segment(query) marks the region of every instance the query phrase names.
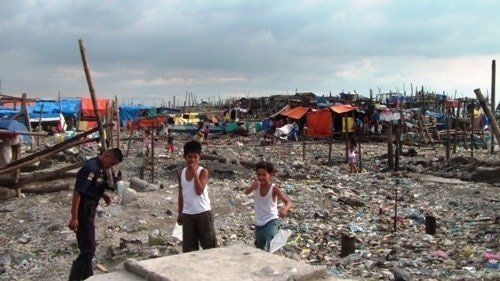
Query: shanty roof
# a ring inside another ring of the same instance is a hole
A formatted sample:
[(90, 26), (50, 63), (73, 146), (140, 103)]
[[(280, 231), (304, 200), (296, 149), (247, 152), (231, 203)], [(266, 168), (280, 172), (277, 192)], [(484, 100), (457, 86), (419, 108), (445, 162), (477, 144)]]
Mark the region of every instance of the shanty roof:
[(280, 114), (284, 116), (288, 117), (292, 119), (300, 119), (311, 109), (308, 107), (304, 107), (300, 106), (288, 110), (281, 113)]
[(355, 106), (350, 105), (346, 104), (348, 105), (339, 105), (331, 106), (330, 109), (335, 113), (340, 114), (352, 111), (357, 109), (357, 107)]

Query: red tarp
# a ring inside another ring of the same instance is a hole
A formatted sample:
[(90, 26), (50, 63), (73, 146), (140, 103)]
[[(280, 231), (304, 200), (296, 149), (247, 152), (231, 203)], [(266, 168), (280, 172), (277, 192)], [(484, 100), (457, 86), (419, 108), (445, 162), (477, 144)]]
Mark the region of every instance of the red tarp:
[[(82, 116), (85, 117), (90, 118), (95, 117), (94, 110), (91, 98), (83, 98), (81, 99), (82, 103)], [(97, 101), (98, 111), (101, 118), (106, 116), (106, 113), (109, 102), (109, 99), (97, 99)]]
[(335, 113), (340, 114), (352, 111), (357, 109), (357, 107), (350, 105), (334, 105), (336, 106), (331, 106), (330, 109)]
[(162, 115), (157, 117), (151, 118), (142, 118), (136, 121), (128, 121), (127, 124), (127, 129), (132, 130), (136, 130), (140, 128), (147, 128), (158, 127), (161, 125), (165, 125), (167, 117)]
[(322, 109), (324, 110), (314, 111), (308, 112), (306, 116), (307, 124), (307, 136), (312, 137), (330, 137), (332, 132), (333, 126), (332, 113), (330, 109)]
[(445, 103), (446, 108), (458, 108), (458, 100), (446, 100)]
[(300, 119), (311, 109), (308, 107), (304, 107), (301, 106), (279, 113), (284, 116), (288, 117), (292, 119)]

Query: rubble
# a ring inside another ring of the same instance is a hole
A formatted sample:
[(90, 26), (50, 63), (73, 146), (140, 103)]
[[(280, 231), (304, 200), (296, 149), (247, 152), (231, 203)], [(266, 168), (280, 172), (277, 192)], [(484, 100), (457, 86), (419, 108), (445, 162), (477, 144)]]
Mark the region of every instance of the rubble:
[[(345, 142), (333, 142), (332, 161), (328, 162), (328, 143), (319, 141), (307, 141), (303, 160), (302, 144), (287, 142), (263, 147), (258, 145), (258, 136), (213, 138), (203, 151), (216, 160), (202, 160), (200, 164), (209, 170), (209, 193), (214, 211), (217, 236), (220, 247), (240, 243), (253, 245), (253, 198), (243, 194), (243, 189), (249, 185), (255, 177), (255, 172), (246, 163), (255, 163), (263, 159), (273, 162), (278, 169), (275, 180), (295, 205), (288, 217), (281, 221), (281, 228), (293, 231), (286, 245), (275, 253), (308, 264), (326, 266), (330, 274), (336, 277), (369, 280), (496, 280), (500, 279), (499, 262), (499, 205), (498, 178), (489, 179), (475, 175), (483, 169), (499, 169), (499, 155), (489, 155), (486, 150), (475, 150), (475, 158), (469, 157), (467, 150), (458, 150), (449, 161), (444, 160), (445, 149), (438, 145), (431, 147), (405, 147), (410, 153), (400, 159), (400, 172), (386, 171), (387, 159), (382, 157), (386, 149), (385, 143), (362, 143), (363, 173), (349, 175), (345, 157)], [(171, 235), (177, 216), (177, 173), (184, 165), (181, 150), (170, 156), (163, 149), (165, 141), (160, 138), (154, 153), (165, 155), (155, 160), (155, 182), (150, 182), (150, 171), (144, 171), (148, 185), (164, 187), (146, 192), (137, 192), (127, 186), (138, 179), (141, 168), (150, 160), (137, 155), (142, 147), (141, 143), (133, 143), (128, 157), (118, 167), (122, 172), (125, 186), (114, 193), (113, 205), (99, 207), (96, 222), (97, 249), (95, 263), (112, 272), (120, 268), (124, 261), (130, 258), (138, 260), (171, 255), (181, 252), (180, 242)], [(0, 206), (0, 280), (66, 280), (72, 262), (78, 252), (74, 233), (67, 228), (70, 212), (72, 189), (55, 193), (41, 194), (27, 194), (26, 198), (5, 200)], [(75, 157), (54, 157), (49, 161), (76, 161), (96, 155), (97, 146), (70, 152)], [(341, 257), (342, 235), (355, 238), (354, 251)], [(426, 215), (436, 218), (434, 235), (426, 234)], [(186, 138), (180, 135), (175, 138), (176, 146), (181, 147)], [(73, 186), (74, 179), (62, 179)], [(217, 157), (231, 160), (222, 162), (217, 161)]]

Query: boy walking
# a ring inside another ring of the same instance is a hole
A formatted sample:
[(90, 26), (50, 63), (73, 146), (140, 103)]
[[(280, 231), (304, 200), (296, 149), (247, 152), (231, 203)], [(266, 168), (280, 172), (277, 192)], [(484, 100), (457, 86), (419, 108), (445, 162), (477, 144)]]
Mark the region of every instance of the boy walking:
[(198, 251), (200, 244), (203, 249), (207, 249), (217, 247), (217, 243), (214, 226), (214, 217), (211, 209), (210, 200), (208, 194), (208, 171), (199, 165), (202, 147), (200, 142), (194, 141), (190, 141), (184, 145), (184, 158), (186, 162), (186, 166), (178, 176), (179, 187), (178, 196), (178, 215), (177, 222), (183, 227), (183, 252)]
[[(278, 232), (278, 218), (284, 218), (292, 206), (291, 202), (279, 187), (272, 183), (272, 178), (275, 170), (273, 164), (268, 162), (259, 162), (256, 166), (257, 179), (245, 190), (245, 194), (249, 194), (254, 191), (254, 199), (255, 205), (254, 209), (256, 222), (255, 223), (255, 243), (256, 247), (267, 251), (271, 241)], [(285, 205), (278, 211), (277, 198), (283, 201)]]

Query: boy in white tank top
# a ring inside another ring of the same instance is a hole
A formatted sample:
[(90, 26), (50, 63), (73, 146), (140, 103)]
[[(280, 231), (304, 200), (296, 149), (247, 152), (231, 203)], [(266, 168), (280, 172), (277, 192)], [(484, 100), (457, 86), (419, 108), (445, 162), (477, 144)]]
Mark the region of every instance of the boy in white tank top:
[[(272, 177), (274, 173), (274, 167), (272, 163), (266, 162), (259, 162), (256, 166), (257, 179), (245, 190), (245, 194), (249, 194), (254, 191), (254, 198), (255, 206), (254, 208), (256, 221), (255, 226), (255, 246), (264, 250), (269, 250), (269, 246), (270, 242), (274, 237), (278, 231), (278, 218), (284, 218), (292, 206), (291, 202), (279, 187), (272, 183)], [(278, 211), (277, 202), (277, 198), (283, 201), (285, 205)]]
[(201, 154), (201, 144), (196, 141), (190, 141), (184, 145), (184, 158), (186, 162), (186, 167), (178, 175), (179, 190), (178, 193), (178, 215), (177, 222), (183, 227), (183, 252), (198, 251), (200, 244), (203, 249), (207, 249), (217, 247), (217, 244), (214, 225), (214, 217), (211, 210), (210, 199), (208, 195), (208, 171), (199, 165)]

